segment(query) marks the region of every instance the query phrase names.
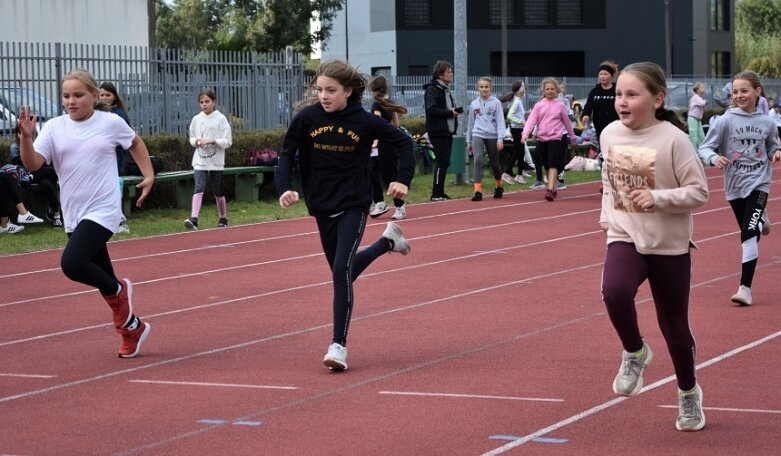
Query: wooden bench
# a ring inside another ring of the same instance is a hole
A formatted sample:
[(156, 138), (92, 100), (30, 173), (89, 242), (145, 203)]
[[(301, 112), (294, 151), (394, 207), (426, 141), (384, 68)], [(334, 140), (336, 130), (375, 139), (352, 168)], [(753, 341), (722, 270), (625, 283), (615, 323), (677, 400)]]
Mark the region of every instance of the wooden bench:
[[(243, 166), (239, 167), (226, 167), (223, 171), (224, 175), (235, 175), (235, 200), (242, 202), (258, 202), (260, 186), (267, 181), (267, 175), (272, 173), (276, 170), (276, 166)], [(158, 173), (155, 177), (155, 183), (174, 182), (176, 186), (176, 207), (183, 208), (190, 207), (194, 188), (194, 170), (189, 170)], [(122, 202), (124, 214), (129, 214), (133, 205), (133, 200), (137, 195), (138, 189), (134, 186), (143, 180), (143, 176), (123, 176), (121, 180), (122, 184)]]

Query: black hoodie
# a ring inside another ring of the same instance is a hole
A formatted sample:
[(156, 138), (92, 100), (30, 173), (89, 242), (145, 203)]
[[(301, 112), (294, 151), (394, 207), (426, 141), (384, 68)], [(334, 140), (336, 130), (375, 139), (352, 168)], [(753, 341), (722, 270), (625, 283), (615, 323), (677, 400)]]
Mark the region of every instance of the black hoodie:
[(349, 102), (343, 110), (329, 113), (318, 103), (305, 107), (294, 116), (286, 134), (280, 155), (275, 177), (275, 181), (279, 195), (292, 188), (293, 162), (298, 151), (304, 197), (310, 216), (329, 216), (351, 208), (356, 208), (367, 212), (371, 203), (371, 189), (368, 165), (373, 141), (377, 139), (395, 147), (399, 153), (399, 169), (397, 181), (409, 187), (414, 174), (415, 161), (414, 144), (410, 136), (380, 117), (367, 112), (359, 102)]
[(590, 92), (581, 114), (583, 116), (590, 116), (598, 137), (607, 125), (614, 121), (619, 119), (618, 113), (616, 112), (615, 105), (616, 87), (614, 82), (610, 89), (603, 89), (601, 84), (597, 83), (595, 87)]

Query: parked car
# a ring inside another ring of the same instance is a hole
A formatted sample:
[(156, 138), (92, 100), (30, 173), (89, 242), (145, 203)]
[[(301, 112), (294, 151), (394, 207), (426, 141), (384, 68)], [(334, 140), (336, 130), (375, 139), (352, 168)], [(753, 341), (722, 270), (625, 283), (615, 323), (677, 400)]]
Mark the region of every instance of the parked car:
[(49, 119), (60, 115), (64, 113), (62, 106), (53, 102), (45, 97), (29, 89), (21, 87), (0, 87), (0, 133), (4, 136), (12, 136), (14, 128), (17, 122), (18, 115), (22, 106), (30, 106), (33, 115), (37, 115), (39, 119), (39, 127)]

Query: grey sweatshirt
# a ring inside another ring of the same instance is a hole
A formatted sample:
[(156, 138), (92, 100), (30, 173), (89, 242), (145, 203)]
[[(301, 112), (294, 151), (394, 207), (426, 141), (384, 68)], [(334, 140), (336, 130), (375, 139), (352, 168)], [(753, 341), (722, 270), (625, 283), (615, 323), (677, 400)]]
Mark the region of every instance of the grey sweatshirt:
[(772, 171), (768, 161), (776, 150), (780, 150), (778, 132), (774, 122), (770, 117), (759, 111), (748, 113), (737, 107), (732, 107), (708, 130), (704, 143), (698, 149), (698, 156), (707, 164), (713, 165), (720, 154), (729, 159), (730, 163), (724, 171), (725, 198), (729, 200), (748, 197), (752, 191), (759, 190), (768, 193), (772, 179)]

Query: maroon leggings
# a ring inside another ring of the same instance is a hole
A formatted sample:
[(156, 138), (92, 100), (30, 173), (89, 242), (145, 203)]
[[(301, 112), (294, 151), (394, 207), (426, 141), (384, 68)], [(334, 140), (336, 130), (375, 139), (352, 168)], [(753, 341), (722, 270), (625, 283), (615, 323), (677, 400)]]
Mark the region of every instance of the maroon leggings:
[(638, 288), (647, 278), (652, 293), (657, 313), (658, 324), (665, 339), (674, 366), (679, 388), (687, 392), (696, 385), (695, 360), (696, 346), (688, 321), (688, 310), (691, 279), (691, 258), (690, 253), (672, 256), (664, 255), (645, 255), (638, 253), (634, 245), (626, 242), (613, 242), (608, 245), (602, 278), (602, 294), (610, 319), (620, 338), (624, 349), (628, 352), (635, 352), (642, 348), (643, 342), (638, 323), (635, 300)]

